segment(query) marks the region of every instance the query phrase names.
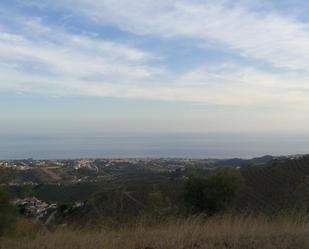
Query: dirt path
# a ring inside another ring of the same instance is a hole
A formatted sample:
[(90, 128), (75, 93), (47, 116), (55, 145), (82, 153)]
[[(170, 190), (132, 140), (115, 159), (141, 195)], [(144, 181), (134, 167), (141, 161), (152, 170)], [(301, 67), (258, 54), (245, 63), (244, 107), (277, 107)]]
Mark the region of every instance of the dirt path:
[(60, 181), (62, 178), (55, 173), (51, 170), (47, 168), (41, 168), (42, 171), (55, 181)]

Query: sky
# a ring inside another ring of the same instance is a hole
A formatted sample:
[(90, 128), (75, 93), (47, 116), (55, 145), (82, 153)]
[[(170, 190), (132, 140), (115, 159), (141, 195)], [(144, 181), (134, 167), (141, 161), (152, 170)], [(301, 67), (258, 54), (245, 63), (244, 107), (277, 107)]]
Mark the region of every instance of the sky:
[(116, 132), (168, 132), (303, 133), (309, 134), (309, 16), (309, 2), (305, 0), (177, 0), (112, 0), (0, 0), (0, 134)]

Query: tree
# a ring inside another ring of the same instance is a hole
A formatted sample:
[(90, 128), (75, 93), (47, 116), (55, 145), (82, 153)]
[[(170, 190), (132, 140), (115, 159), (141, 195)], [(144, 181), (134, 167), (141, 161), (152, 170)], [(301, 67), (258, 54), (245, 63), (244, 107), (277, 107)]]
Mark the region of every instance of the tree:
[(4, 184), (8, 183), (14, 179), (16, 174), (15, 170), (8, 168), (4, 168), (6, 169), (0, 169), (0, 184)]
[(147, 203), (147, 212), (150, 214), (157, 216), (164, 216), (170, 214), (172, 211), (172, 206), (170, 200), (166, 197), (164, 197), (160, 191), (153, 191), (148, 194)]
[(243, 184), (243, 179), (239, 171), (235, 169), (229, 168), (225, 168), (216, 170), (207, 176), (193, 176), (188, 179), (185, 186), (185, 201), (188, 206), (190, 211), (197, 213), (205, 212), (210, 215), (220, 212), (225, 211), (232, 205), (239, 193)]
[(13, 228), (15, 223), (17, 219), (17, 213), (15, 208), (10, 204), (8, 194), (1, 190), (0, 191), (0, 236), (7, 231), (11, 230)]
[[(0, 236), (7, 231), (9, 231), (14, 225), (17, 219), (17, 214), (16, 209), (12, 206), (10, 202), (9, 195), (2, 189), (0, 189)], [(13, 179), (14, 175), (14, 171), (7, 169), (1, 169), (0, 172), (0, 184), (4, 184), (8, 182)]]

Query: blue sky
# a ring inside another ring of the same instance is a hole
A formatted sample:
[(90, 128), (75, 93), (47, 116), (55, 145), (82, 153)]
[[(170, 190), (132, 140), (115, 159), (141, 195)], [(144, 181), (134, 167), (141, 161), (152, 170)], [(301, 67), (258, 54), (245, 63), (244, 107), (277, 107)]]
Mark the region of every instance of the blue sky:
[(114, 132), (276, 132), (309, 133), (309, 36), (308, 1), (302, 0), (265, 1), (233, 0), (156, 0), (133, 0), (1, 0), (0, 5), (0, 133), (56, 133), (109, 131)]

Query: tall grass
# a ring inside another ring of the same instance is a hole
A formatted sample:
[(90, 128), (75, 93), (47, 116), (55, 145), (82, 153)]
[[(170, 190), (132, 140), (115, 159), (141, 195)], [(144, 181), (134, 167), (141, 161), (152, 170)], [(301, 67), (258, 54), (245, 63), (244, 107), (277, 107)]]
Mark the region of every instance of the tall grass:
[(208, 218), (197, 217), (170, 219), (154, 223), (150, 223), (144, 219), (139, 219), (134, 223), (112, 228), (103, 225), (100, 229), (87, 228), (79, 229), (59, 228), (52, 232), (42, 230), (35, 234), (2, 238), (0, 244), (1, 249), (93, 249), (201, 249), (205, 248), (210, 249), (309, 249), (309, 217), (277, 217), (272, 220), (264, 217), (242, 216), (221, 216)]

